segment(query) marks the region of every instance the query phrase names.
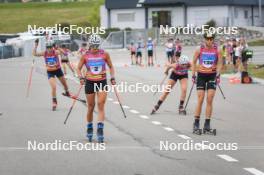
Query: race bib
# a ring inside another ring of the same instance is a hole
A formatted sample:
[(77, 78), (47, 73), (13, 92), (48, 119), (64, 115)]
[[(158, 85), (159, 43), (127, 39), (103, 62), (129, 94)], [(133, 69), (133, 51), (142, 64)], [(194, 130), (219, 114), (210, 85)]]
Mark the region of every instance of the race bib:
[(101, 67), (103, 66), (90, 66), (90, 69), (93, 74), (100, 74), (101, 73), (103, 68)]
[(87, 67), (89, 67), (91, 73), (95, 75), (101, 74), (102, 73), (105, 66), (105, 61), (103, 60), (93, 60), (92, 62), (92, 60), (87, 63), (88, 64)]
[(215, 54), (203, 54), (202, 57), (202, 66), (206, 68), (210, 68), (214, 65), (216, 58)]
[(148, 45), (147, 49), (150, 50), (154, 49), (153, 48), (153, 46), (152, 45)]
[(51, 67), (53, 67), (57, 65), (57, 61), (56, 57), (48, 57), (46, 60), (46, 64)]

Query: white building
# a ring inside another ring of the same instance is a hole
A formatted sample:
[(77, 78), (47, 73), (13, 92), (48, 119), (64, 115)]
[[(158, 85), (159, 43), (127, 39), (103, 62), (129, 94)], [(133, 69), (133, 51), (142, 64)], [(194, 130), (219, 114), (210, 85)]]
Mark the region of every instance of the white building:
[(100, 7), (101, 19), (101, 27), (111, 28), (116, 27), (123, 29), (127, 27), (134, 28), (148, 28), (157, 27), (161, 25), (178, 26), (184, 26), (188, 24), (192, 24), (198, 26), (203, 24), (212, 19), (216, 21), (218, 26), (237, 26), (241, 27), (246, 26), (262, 26), (264, 21), (259, 19), (264, 19), (264, 13), (259, 14), (261, 8), (259, 8), (259, 0), (105, 0), (105, 5)]

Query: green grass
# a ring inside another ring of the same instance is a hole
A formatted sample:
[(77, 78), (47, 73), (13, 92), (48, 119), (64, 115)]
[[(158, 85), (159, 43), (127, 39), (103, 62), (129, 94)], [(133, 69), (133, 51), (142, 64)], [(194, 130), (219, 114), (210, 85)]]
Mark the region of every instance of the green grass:
[(43, 27), (53, 26), (56, 24), (66, 23), (73, 24), (80, 26), (87, 26), (90, 24), (93, 26), (99, 26), (100, 17), (99, 12), (100, 7), (104, 2), (104, 0), (89, 0), (86, 2), (71, 2), (37, 3), (0, 3), (0, 33), (14, 33), (26, 31), (28, 25), (35, 25)]
[(250, 75), (252, 75), (254, 77), (260, 78), (264, 79), (264, 67), (257, 69), (254, 67), (257, 65), (254, 65), (250, 64), (249, 67), (249, 71)]
[[(260, 68), (257, 69), (256, 66), (258, 65), (254, 64), (249, 64), (248, 69), (248, 73), (249, 71), (250, 76), (264, 79), (264, 67)], [(231, 65), (227, 65), (227, 70), (222, 73), (231, 73), (233, 69), (233, 66)]]
[(250, 46), (264, 46), (264, 40), (258, 40), (250, 42), (247, 44)]

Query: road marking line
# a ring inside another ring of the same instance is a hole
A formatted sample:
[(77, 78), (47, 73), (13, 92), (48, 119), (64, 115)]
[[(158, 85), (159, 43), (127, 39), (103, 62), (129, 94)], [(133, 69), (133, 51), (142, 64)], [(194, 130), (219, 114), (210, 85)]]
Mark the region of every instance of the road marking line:
[(106, 99), (109, 101), (113, 101), (113, 99), (111, 98)]
[(224, 155), (216, 155), (219, 157), (229, 162), (238, 162), (238, 160), (231, 157), (232, 156)]
[(173, 131), (175, 130), (169, 127), (162, 127), (166, 130), (170, 132)]
[(131, 107), (123, 105), (124, 110), (125, 109), (129, 109)]
[(130, 110), (130, 112), (135, 114), (139, 114), (139, 112), (135, 110), (131, 109), (133, 110)]
[(152, 121), (151, 123), (155, 125), (161, 125), (162, 123), (158, 121)]
[(259, 170), (255, 168), (245, 168), (243, 169), (255, 175), (264, 175), (264, 173)]
[(190, 139), (191, 139), (191, 138), (185, 135), (177, 135), (180, 137), (187, 140)]
[(149, 119), (149, 117), (145, 115), (141, 115), (139, 116), (143, 119)]
[(115, 104), (119, 104), (119, 102), (117, 101), (112, 102)]
[(0, 151), (14, 150), (28, 150), (28, 148), (26, 147), (0, 147)]

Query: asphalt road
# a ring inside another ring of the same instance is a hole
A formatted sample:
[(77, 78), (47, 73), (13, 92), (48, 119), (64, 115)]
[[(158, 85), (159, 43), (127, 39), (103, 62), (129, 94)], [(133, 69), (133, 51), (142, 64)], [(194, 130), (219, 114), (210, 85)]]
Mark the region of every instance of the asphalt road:
[[(71, 105), (72, 100), (60, 95), (62, 88), (58, 85), (58, 111), (52, 112), (51, 107), (50, 89), (43, 67), (43, 60), (37, 59), (33, 73), (32, 86), (29, 99), (25, 97), (27, 81), (32, 58), (0, 60), (0, 112), (3, 112), (0, 116), (0, 175), (17, 175), (21, 174), (34, 175), (61, 174), (67, 175), (78, 174), (145, 175), (175, 174), (184, 175), (221, 175), (225, 174), (240, 175), (264, 175), (264, 138), (263, 131), (264, 115), (262, 102), (264, 98), (263, 86), (255, 84), (249, 85), (229, 84), (228, 80), (223, 79), (221, 85), (227, 98), (224, 100), (218, 90), (215, 100), (212, 126), (217, 129), (217, 136), (205, 135), (198, 136), (192, 133), (193, 114), (196, 102), (196, 92), (193, 91), (186, 116), (179, 115), (177, 111), (179, 100), (179, 84), (175, 87), (173, 91), (155, 115), (148, 115), (157, 101), (160, 93), (155, 96), (151, 92), (147, 93), (140, 91), (136, 93), (119, 93), (128, 118), (124, 118), (114, 93), (109, 93), (106, 105), (105, 140), (105, 150), (40, 151), (28, 150), (28, 141), (47, 143), (57, 140), (64, 142), (76, 141), (80, 143), (88, 143), (85, 136), (86, 124), (85, 118), (86, 107), (77, 101), (66, 126), (63, 122)], [(118, 82), (125, 82), (129, 84), (142, 83), (146, 85), (158, 84), (163, 77), (163, 67), (133, 67), (129, 65), (128, 53), (124, 51), (110, 51), (116, 70), (116, 77)], [(167, 141), (172, 144), (190, 142), (199, 144), (205, 141), (212, 143), (234, 143), (238, 146), (237, 150), (230, 151), (206, 149), (202, 151), (196, 150), (189, 151), (181, 150), (160, 150), (160, 141)], [(77, 92), (79, 86), (72, 78), (68, 80), (72, 92)], [(162, 58), (163, 52), (158, 52), (157, 57)], [(159, 58), (158, 62), (162, 65), (163, 60)], [(83, 91), (80, 98), (84, 98)], [(96, 112), (94, 116), (96, 122)]]

